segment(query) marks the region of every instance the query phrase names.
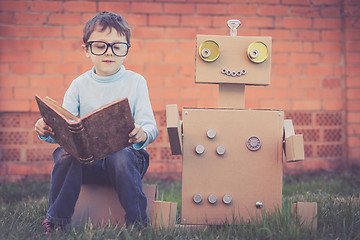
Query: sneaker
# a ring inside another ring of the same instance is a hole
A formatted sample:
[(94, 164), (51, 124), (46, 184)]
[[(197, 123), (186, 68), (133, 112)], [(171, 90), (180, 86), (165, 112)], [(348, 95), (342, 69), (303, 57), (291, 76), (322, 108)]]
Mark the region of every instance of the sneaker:
[(49, 221), (47, 220), (49, 219), (45, 219), (42, 224), (43, 227), (44, 225), (44, 231), (45, 235), (49, 235), (54, 231), (55, 227), (54, 223), (53, 223)]

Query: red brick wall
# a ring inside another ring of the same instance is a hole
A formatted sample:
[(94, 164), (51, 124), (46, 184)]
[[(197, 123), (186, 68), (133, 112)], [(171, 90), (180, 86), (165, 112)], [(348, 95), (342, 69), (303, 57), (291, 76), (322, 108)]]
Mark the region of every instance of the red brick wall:
[(261, 108), (284, 109), (287, 117), (293, 119), (296, 131), (304, 135), (307, 161), (285, 165), (285, 172), (296, 172), (323, 169), (332, 170), (360, 163), (360, 11), (359, 2), (355, 0), (258, 0), (254, 1), (244, 0), (203, 0), (120, 1), (70, 1), (0, 0), (0, 169), (1, 179), (15, 180), (27, 175), (48, 175), (51, 170), (51, 152), (55, 146), (39, 142), (32, 127), (39, 116), (33, 95), (49, 96), (61, 102), (64, 92), (74, 78), (90, 68), (91, 64), (81, 51), (82, 25), (98, 11), (108, 10), (122, 14), (132, 26), (132, 47), (125, 63), (126, 67), (144, 75), (148, 82), (150, 95), (160, 132), (159, 138), (148, 149), (153, 157), (148, 176), (179, 179), (181, 171), (181, 158), (171, 156), (165, 126), (165, 104), (177, 103), (180, 110), (183, 106), (204, 107), (215, 107), (217, 103), (217, 85), (194, 85), (195, 64), (194, 59), (196, 34), (212, 34), (229, 35), (226, 20), (233, 18), (241, 19), (242, 24), (237, 35), (273, 36), (273, 41), (271, 86), (265, 87), (246, 87), (246, 108)]

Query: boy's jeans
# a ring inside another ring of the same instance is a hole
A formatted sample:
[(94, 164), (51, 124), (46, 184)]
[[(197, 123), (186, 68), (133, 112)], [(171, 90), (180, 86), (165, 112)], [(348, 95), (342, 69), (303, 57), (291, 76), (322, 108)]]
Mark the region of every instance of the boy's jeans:
[(142, 190), (142, 184), (141, 180), (145, 173), (149, 165), (149, 156), (145, 150), (135, 150), (131, 146), (112, 154), (100, 161), (98, 161), (91, 165), (82, 165), (61, 147), (59, 147), (53, 152), (54, 165), (51, 176), (51, 183), (49, 197), (49, 208), (46, 217), (50, 222), (63, 225), (71, 223), (71, 219), (78, 199), (82, 183), (89, 184), (104, 184), (113, 186), (117, 193), (121, 204), (126, 213), (125, 218), (126, 224), (138, 224), (147, 225), (147, 219), (146, 210), (147, 202), (146, 197)]

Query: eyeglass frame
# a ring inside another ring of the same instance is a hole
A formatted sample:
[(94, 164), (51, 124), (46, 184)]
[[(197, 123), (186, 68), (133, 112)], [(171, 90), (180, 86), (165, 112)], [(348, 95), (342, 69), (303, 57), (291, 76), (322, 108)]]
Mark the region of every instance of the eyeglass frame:
[[(127, 55), (129, 50), (132, 44), (124, 42), (119, 42), (109, 43), (102, 41), (90, 41), (86, 43), (86, 46), (90, 46), (90, 50), (93, 55), (99, 56), (103, 55), (107, 52), (109, 47), (110, 47), (114, 55), (119, 57), (123, 57)], [(92, 45), (94, 42), (98, 42), (103, 43), (106, 45), (106, 49), (105, 49), (104, 53), (100, 54), (97, 54), (93, 53), (92, 46)], [(112, 46), (116, 44), (125, 44), (127, 46), (127, 50), (125, 54), (123, 55), (117, 55), (114, 50)]]

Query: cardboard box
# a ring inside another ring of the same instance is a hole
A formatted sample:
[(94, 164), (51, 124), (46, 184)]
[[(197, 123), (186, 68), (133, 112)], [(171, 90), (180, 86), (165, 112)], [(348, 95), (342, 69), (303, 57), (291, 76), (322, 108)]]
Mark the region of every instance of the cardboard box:
[(231, 222), (242, 218), (246, 220), (262, 216), (262, 211), (273, 211), (281, 207), (282, 193), (282, 174), (283, 134), (283, 124), (284, 112), (277, 110), (258, 110), (224, 109), (183, 108), (183, 158), (181, 224), (223, 224), (227, 221)]
[(317, 203), (315, 202), (293, 202), (291, 206), (295, 216), (295, 220), (299, 222), (303, 227), (308, 228), (312, 230), (317, 230)]
[[(90, 218), (93, 224), (100, 224), (102, 227), (111, 221), (113, 225), (119, 224), (119, 226), (125, 225), (125, 212), (120, 203), (116, 192), (111, 186), (107, 186), (92, 184), (82, 184), (81, 191), (77, 203), (75, 207), (75, 211), (72, 218), (72, 223), (76, 225), (87, 222)], [(153, 203), (156, 198), (157, 194), (157, 186), (154, 184), (143, 184), (143, 191), (147, 198), (147, 213), (149, 220), (153, 219)]]
[(181, 122), (179, 118), (179, 113), (178, 106), (175, 104), (170, 104), (166, 106), (166, 116), (167, 128), (169, 139), (172, 155), (181, 155), (182, 153), (182, 135)]
[(177, 204), (178, 203), (174, 202), (154, 201), (154, 203), (153, 207), (154, 207), (152, 224), (154, 228), (171, 228), (171, 229), (175, 227), (177, 210)]
[(300, 161), (305, 159), (304, 150), (304, 148), (303, 135), (293, 135), (285, 139), (285, 145), (286, 161), (290, 162), (293, 161)]

